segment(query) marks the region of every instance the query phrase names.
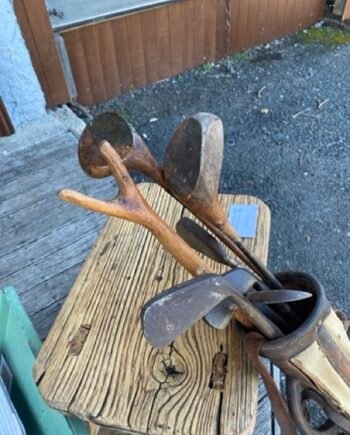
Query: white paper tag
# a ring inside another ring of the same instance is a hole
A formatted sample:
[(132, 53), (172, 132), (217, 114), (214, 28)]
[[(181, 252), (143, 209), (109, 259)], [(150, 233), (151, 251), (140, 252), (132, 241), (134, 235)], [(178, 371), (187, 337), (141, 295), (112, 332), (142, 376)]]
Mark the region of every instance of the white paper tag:
[(257, 211), (257, 205), (248, 205), (232, 204), (229, 209), (229, 216), (228, 218), (230, 223), (239, 235), (240, 237), (245, 238), (254, 238), (256, 234), (257, 218), (258, 209)]

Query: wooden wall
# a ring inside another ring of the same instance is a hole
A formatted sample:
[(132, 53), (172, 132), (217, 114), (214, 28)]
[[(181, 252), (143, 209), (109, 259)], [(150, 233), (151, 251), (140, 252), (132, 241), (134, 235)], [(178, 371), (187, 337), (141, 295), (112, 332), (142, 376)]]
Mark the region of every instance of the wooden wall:
[[(272, 39), (309, 26), (318, 20), (322, 15), (325, 0), (178, 0), (163, 6), (77, 28), (62, 32), (78, 94), (78, 101), (83, 104), (90, 105), (109, 99), (131, 89), (177, 74), (196, 65), (220, 59), (228, 54), (266, 42)], [(65, 81), (45, 6), (44, 0), (14, 0), (15, 10), (39, 80), (45, 94), (48, 106), (52, 106), (68, 101), (70, 97)]]
[(71, 65), (78, 93), (79, 101), (84, 104), (92, 104), (106, 99), (135, 87), (139, 87), (163, 78), (175, 75), (193, 66), (216, 59), (216, 27), (224, 25), (217, 16), (217, 9), (222, 0), (184, 0), (160, 7), (68, 31), (62, 33)]
[(181, 0), (164, 6), (63, 32), (63, 36), (71, 65), (80, 103), (90, 105), (110, 98), (128, 90), (174, 75), (199, 64), (219, 59), (228, 54), (266, 42), (272, 39), (309, 26), (316, 22), (323, 14), (324, 0)]
[(47, 105), (50, 107), (69, 101), (69, 95), (55, 43), (44, 0), (14, 0), (14, 9), (33, 64), (34, 69), (38, 77), (38, 79), (45, 95)]
[(311, 26), (323, 16), (325, 0), (231, 0), (230, 15), (230, 51), (235, 52), (255, 46), (270, 41), (275, 38), (283, 36)]

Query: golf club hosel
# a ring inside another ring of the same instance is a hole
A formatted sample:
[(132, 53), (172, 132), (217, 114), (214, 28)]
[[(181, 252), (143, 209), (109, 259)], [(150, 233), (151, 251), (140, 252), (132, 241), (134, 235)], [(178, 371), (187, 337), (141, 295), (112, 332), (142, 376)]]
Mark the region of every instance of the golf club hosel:
[(132, 145), (123, 151), (119, 152), (119, 148), (115, 148), (119, 153), (127, 169), (131, 171), (135, 171), (140, 172), (145, 175), (164, 188), (165, 184), (164, 175), (162, 170), (154, 158), (149, 149), (141, 137), (132, 129), (133, 136), (133, 140)]

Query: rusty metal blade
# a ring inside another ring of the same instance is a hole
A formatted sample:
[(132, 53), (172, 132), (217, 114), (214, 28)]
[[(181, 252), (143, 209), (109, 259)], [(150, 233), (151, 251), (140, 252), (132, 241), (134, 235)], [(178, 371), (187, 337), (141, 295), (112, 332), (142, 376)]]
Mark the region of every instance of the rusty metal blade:
[[(251, 274), (244, 269), (238, 268), (230, 272), (230, 285), (221, 275), (210, 274), (193, 279), (168, 290), (153, 298), (144, 306), (141, 315), (142, 328), (146, 339), (155, 347), (163, 347), (171, 342), (204, 316), (208, 319), (208, 313), (228, 300), (232, 301), (235, 307), (240, 309), (245, 315), (265, 337), (271, 339), (281, 336), (281, 330), (242, 294), (245, 290), (241, 288), (251, 280)], [(214, 327), (224, 320), (231, 317), (232, 311), (227, 312), (227, 306), (224, 306), (221, 317), (220, 311), (212, 323)], [(235, 280), (236, 275), (237, 289), (231, 285)]]
[(228, 256), (220, 243), (210, 234), (203, 228), (191, 219), (183, 216), (176, 225), (176, 231), (192, 248), (217, 262), (227, 265), (234, 268), (237, 264)]
[[(234, 312), (235, 306), (231, 299), (225, 299), (206, 315), (204, 320), (211, 326), (217, 329), (225, 329), (231, 321)], [(238, 290), (242, 294), (246, 294), (252, 287), (256, 281), (256, 277), (252, 273), (245, 269), (240, 267), (238, 267), (222, 275), (222, 277), (230, 287)]]
[(169, 344), (178, 336), (184, 332), (204, 316), (223, 300), (227, 298), (230, 293), (225, 286), (220, 286), (219, 282), (223, 278), (214, 274), (209, 274), (202, 277), (198, 277), (170, 289), (151, 299), (142, 309), (141, 316), (142, 329), (146, 339), (154, 346), (159, 348)]
[(279, 290), (273, 290), (253, 291), (248, 293), (247, 297), (251, 302), (256, 303), (271, 304), (286, 303), (304, 300), (313, 297), (311, 293), (298, 290), (286, 289)]

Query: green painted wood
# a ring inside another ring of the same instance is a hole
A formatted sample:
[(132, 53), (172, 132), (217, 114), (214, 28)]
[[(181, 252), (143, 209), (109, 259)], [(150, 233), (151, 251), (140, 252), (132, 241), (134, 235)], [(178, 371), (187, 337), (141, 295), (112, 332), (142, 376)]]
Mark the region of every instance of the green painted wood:
[(0, 350), (4, 355), (11, 368), (14, 378), (11, 398), (24, 425), (28, 435), (87, 435), (87, 430), (83, 423), (76, 419), (67, 418), (58, 412), (48, 407), (41, 397), (33, 379), (32, 370), (35, 358), (41, 347), (41, 342), (20, 302), (15, 289), (7, 286), (0, 294)]

